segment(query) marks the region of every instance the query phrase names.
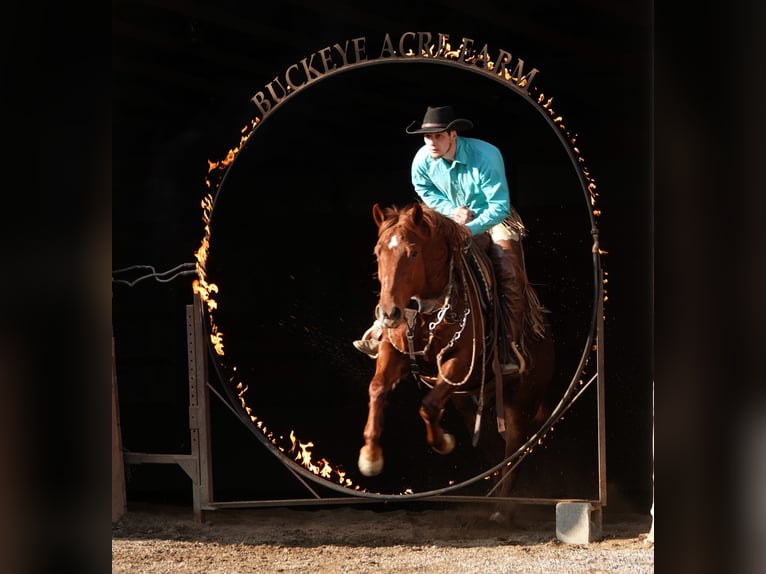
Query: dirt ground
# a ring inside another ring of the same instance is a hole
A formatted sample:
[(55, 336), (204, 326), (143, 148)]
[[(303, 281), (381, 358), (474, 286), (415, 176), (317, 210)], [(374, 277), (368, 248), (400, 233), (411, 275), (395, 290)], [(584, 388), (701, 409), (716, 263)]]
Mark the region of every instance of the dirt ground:
[(321, 507), (280, 507), (216, 510), (205, 514), (205, 522), (196, 522), (190, 508), (142, 504), (129, 506), (127, 513), (112, 526), (112, 574), (163, 573), (195, 573), (218, 574), (303, 572), (342, 573), (450, 573), (473, 574), (516, 573), (654, 573), (654, 546), (647, 538), (652, 516), (631, 514), (610, 515), (608, 507), (603, 512), (602, 539), (581, 546), (557, 542), (554, 505), (520, 506), (513, 526), (490, 521), (491, 508), (484, 504), (442, 503), (410, 505)]

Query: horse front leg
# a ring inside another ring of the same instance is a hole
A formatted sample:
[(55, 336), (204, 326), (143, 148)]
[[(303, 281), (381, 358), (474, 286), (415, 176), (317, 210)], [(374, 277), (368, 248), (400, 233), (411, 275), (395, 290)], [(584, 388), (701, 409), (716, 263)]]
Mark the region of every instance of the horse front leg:
[(392, 354), (390, 345), (386, 346), (382, 342), (376, 366), (376, 371), (368, 387), (369, 400), (367, 421), (363, 432), (364, 444), (360, 451), (358, 459), (358, 468), (363, 475), (369, 477), (378, 475), (382, 472), (384, 464), (383, 452), (380, 443), (383, 427), (385, 400), (394, 383), (400, 379), (403, 374), (403, 368), (396, 356)]
[(358, 468), (364, 476), (376, 476), (382, 472), (384, 461), (380, 440), (383, 424), (383, 413), (385, 398), (391, 387), (384, 382), (383, 377), (376, 374), (370, 382), (368, 391), (369, 395), (368, 416), (363, 435), (364, 439), (364, 444), (360, 451), (358, 461)]
[(452, 384), (446, 381), (464, 381), (467, 376), (467, 367), (470, 363), (470, 347), (460, 350), (441, 364), (435, 385), (422, 401), (419, 413), (425, 424), (427, 442), (435, 452), (445, 455), (451, 453), (455, 446), (455, 437), (451, 434), (443, 431), (440, 422), (446, 403), (458, 388), (458, 385)]
[(445, 455), (451, 453), (455, 446), (455, 439), (453, 435), (444, 431), (440, 423), (445, 404), (455, 389), (446, 383), (436, 384), (423, 400), (420, 408), (419, 413), (425, 424), (427, 443), (432, 447), (435, 452)]

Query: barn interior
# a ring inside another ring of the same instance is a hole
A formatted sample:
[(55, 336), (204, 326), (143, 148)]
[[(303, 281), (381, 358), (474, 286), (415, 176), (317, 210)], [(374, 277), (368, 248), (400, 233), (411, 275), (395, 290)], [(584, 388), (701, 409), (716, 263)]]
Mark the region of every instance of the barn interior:
[[(477, 74), (436, 64), (372, 65), (329, 77), (295, 95), (260, 125), (234, 162), (217, 194), (212, 216), (208, 273), (220, 289), (217, 319), (225, 341), (225, 364), (212, 361), (211, 379), (224, 384), (232, 366), (251, 389), (254, 410), (272, 429), (313, 442), (316, 454), (344, 467), (356, 482), (375, 493), (432, 490), (477, 476), (493, 464), (470, 446), (467, 432), (458, 436), (458, 448), (449, 458), (436, 455), (426, 446), (417, 409), (421, 388), (402, 383), (390, 397), (386, 422), (387, 468), (383, 476), (366, 480), (355, 472), (373, 363), (350, 345), (370, 324), (376, 293), (372, 204), (401, 205), (416, 200), (409, 181), (409, 163), (421, 140), (403, 130), (430, 105), (452, 104), (475, 124), (469, 135), (491, 141), (503, 150), (513, 202), (528, 228), (525, 251), (528, 274), (550, 312), (557, 344), (557, 384), (562, 393), (574, 377), (596, 312), (589, 205), (560, 141), (540, 116), (513, 91)], [(239, 144), (241, 130), (257, 112), (250, 98), (291, 65), (326, 46), (363, 36), (371, 41), (413, 30), (470, 38), (510, 52), (541, 71), (536, 79), (576, 137), (588, 168), (598, 186), (598, 228), (607, 297), (604, 308), (606, 466), (610, 505), (647, 513), (652, 500), (652, 317), (650, 13), (643, 2), (526, 2), (500, 7), (484, 1), (446, 6), (436, 1), (377, 5), (292, 0), (263, 6), (238, 1), (179, 3), (155, 0), (113, 3), (113, 279), (132, 281), (146, 271), (133, 266), (150, 265), (163, 272), (194, 261), (203, 235), (202, 206), (209, 166)], [(113, 282), (112, 317), (122, 439), (125, 450), (163, 453), (188, 451), (188, 366), (185, 309), (193, 300), (192, 275), (170, 273), (135, 283)], [(546, 498), (590, 498), (598, 495), (595, 401), (593, 390), (583, 395), (521, 466), (517, 495)], [(222, 401), (211, 400), (214, 484), (217, 500), (294, 498), (307, 495), (274, 451), (264, 447)], [(126, 468), (127, 500), (190, 504), (189, 477), (173, 465), (140, 465)], [(447, 410), (444, 424), (461, 433), (455, 414)], [(461, 492), (480, 495), (486, 487), (479, 481)]]

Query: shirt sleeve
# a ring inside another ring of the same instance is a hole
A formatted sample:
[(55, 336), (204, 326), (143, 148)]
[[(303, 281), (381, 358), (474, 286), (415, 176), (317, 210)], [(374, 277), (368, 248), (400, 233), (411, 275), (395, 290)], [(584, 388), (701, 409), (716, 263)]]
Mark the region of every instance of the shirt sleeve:
[(451, 200), (444, 191), (440, 190), (433, 182), (429, 169), (429, 162), (424, 147), (414, 157), (411, 167), (411, 180), (415, 191), (421, 199), (427, 206), (448, 217), (451, 217), (457, 207)]
[(473, 209), (479, 215), (467, 224), (473, 235), (482, 233), (501, 223), (510, 213), (510, 195), (502, 156), (499, 150), (494, 147), (484, 151), (482, 160), (478, 166), (478, 183), (483, 196), (480, 200), (486, 201), (486, 205), (480, 210)]

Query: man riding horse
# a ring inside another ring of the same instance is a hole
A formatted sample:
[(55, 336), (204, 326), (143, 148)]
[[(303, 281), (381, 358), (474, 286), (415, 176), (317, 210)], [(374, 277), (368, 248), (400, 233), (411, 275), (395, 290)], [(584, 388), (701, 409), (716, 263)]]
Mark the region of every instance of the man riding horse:
[[(418, 129), (414, 120), (406, 129), (407, 134), (423, 134), (424, 144), (415, 154), (411, 168), (411, 178), (415, 191), (426, 205), (468, 228), (475, 242), (485, 249), (492, 260), (500, 298), (507, 347), (501, 346), (501, 374), (523, 373), (525, 361), (521, 353), (521, 341), (524, 307), (524, 295), (527, 283), (521, 240), (524, 235), (523, 223), (510, 205), (510, 196), (502, 154), (498, 148), (483, 140), (458, 136), (458, 132), (472, 128), (474, 123), (466, 119), (457, 118), (452, 106), (434, 107), (429, 106)], [(376, 359), (382, 331), (381, 325), (376, 321), (354, 345), (359, 350)]]

